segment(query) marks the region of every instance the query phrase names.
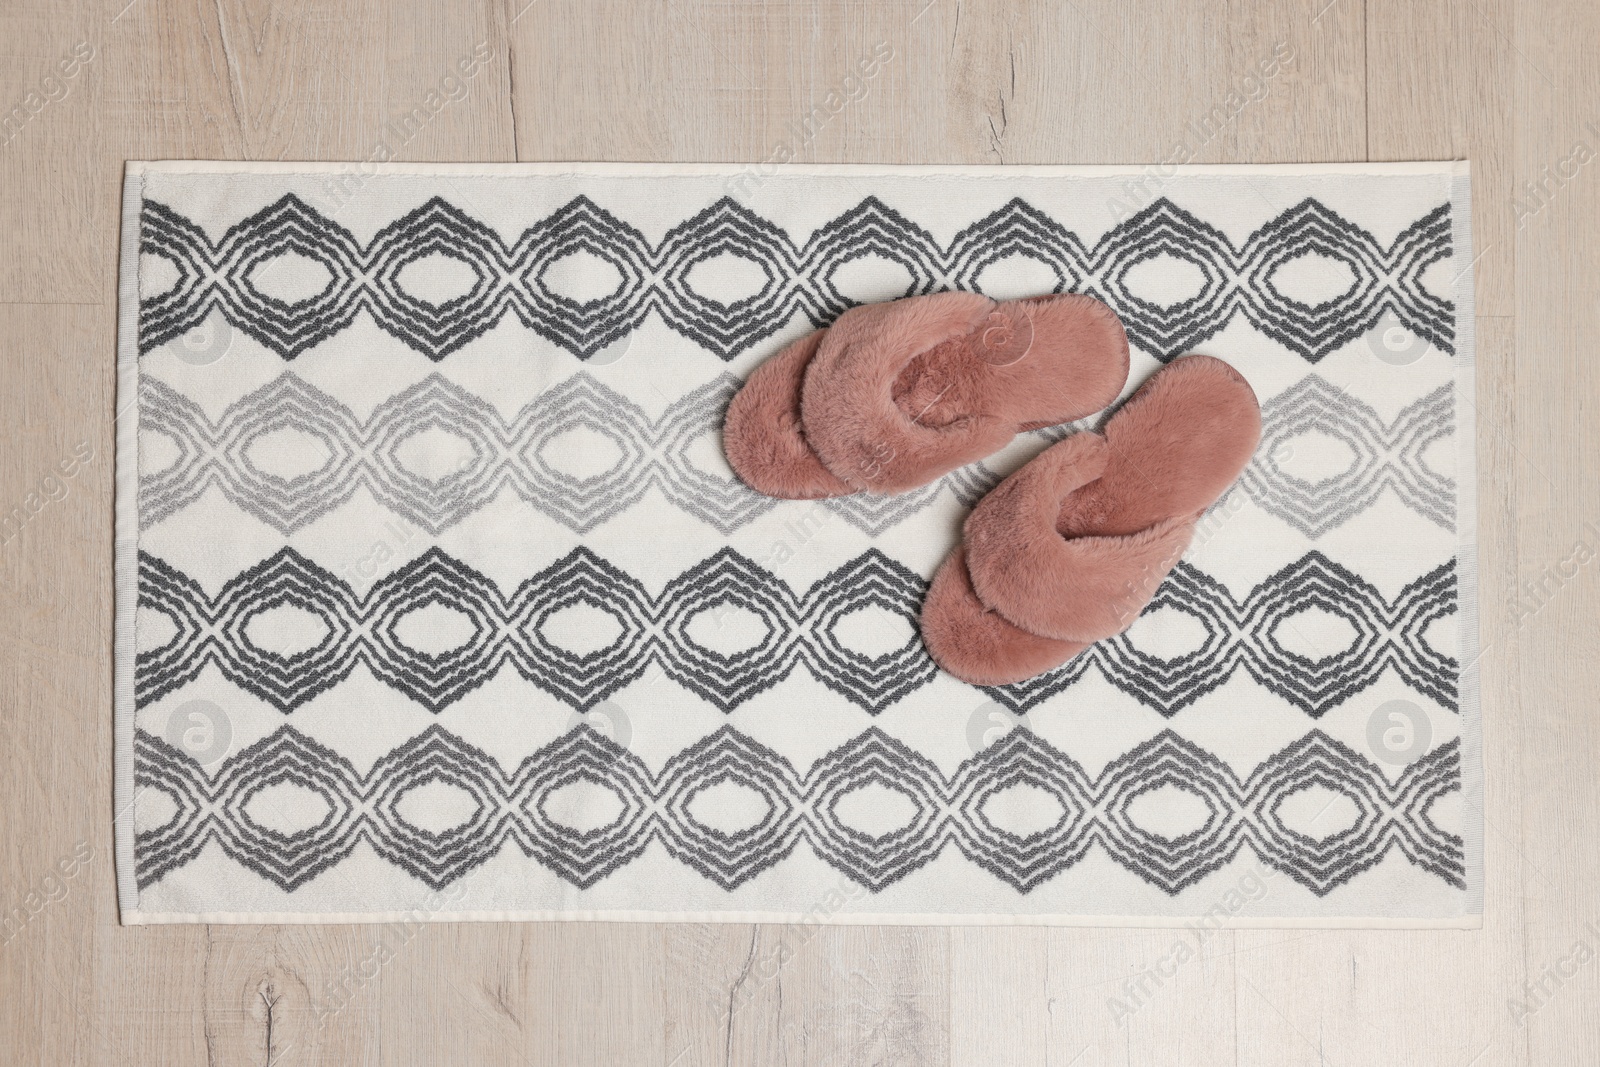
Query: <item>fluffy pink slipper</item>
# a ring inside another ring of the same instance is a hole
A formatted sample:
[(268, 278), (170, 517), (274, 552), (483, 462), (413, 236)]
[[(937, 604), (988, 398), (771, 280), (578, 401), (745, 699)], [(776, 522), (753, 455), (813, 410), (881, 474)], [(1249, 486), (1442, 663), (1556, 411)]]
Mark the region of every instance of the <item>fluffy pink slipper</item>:
[(735, 471), (749, 486), (774, 497), (813, 498), (859, 491), (894, 492), (917, 487), (1000, 449), (1018, 432), (1069, 421), (1100, 410), (1120, 392), (1128, 370), (1128, 344), (1119, 319), (1099, 300), (1070, 294), (999, 303), (973, 293), (943, 293), (850, 309), (825, 332), (800, 340), (757, 370), (730, 406), (724, 429), (724, 448)]
[[(1064, 664), (1088, 646), (1088, 642), (1066, 642), (1033, 634), (1014, 625), (984, 604), (973, 589), (965, 547), (958, 545), (934, 576), (920, 615), (921, 638), (933, 659), (948, 672), (971, 684), (1000, 685), (1024, 680)], [(1061, 492), (1069, 492), (1102, 476), (1109, 454), (1104, 439), (1096, 433), (1077, 433), (1047, 450), (997, 488), (995, 492), (1042, 463), (1048, 466)]]
[[(1260, 437), (1260, 408), (1248, 383), (1226, 363), (1195, 355), (1176, 361), (1151, 378), (1108, 422), (1103, 435), (1078, 434), (1047, 450), (991, 492), (967, 518), (965, 554), (953, 555), (938, 575), (923, 613), (923, 634), (935, 659), (955, 676), (989, 685), (996, 676), (1015, 682), (1040, 672), (1034, 667), (1048, 658), (1037, 640), (1057, 641), (1055, 667), (1089, 644), (1127, 629), (1190, 543), (1196, 522), (1241, 474)], [(979, 663), (967, 655), (972, 643), (954, 644), (942, 631), (982, 608), (1035, 639), (1020, 656)], [(972, 604), (954, 604), (963, 587), (972, 591)]]
[(1076, 419), (1102, 409), (1118, 395), (1128, 375), (1128, 343), (1121, 323), (1106, 305), (1090, 297), (1070, 294), (999, 303), (973, 293), (946, 293), (852, 309), (833, 324), (806, 371), (801, 405), (807, 441), (831, 473), (855, 488), (884, 493), (914, 488), (1001, 449), (1019, 432)]

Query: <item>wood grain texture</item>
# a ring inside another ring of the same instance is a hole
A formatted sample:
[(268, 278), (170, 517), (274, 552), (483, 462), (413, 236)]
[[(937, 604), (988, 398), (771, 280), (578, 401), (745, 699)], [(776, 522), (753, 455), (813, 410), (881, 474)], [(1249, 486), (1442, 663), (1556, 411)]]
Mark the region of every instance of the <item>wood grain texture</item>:
[[(519, 0), (426, 5), (419, 0), (20, 0), (0, 9), (0, 109), (40, 91), (47, 102), (0, 145), (0, 505), (11, 507), (81, 448), (68, 488), (0, 550), (0, 904), (44, 903), (0, 948), (0, 1050), (14, 1064), (969, 1064), (1533, 1065), (1600, 1063), (1600, 958), (1559, 973), (1580, 938), (1599, 949), (1600, 797), (1593, 768), (1600, 741), (1591, 688), (1600, 591), (1587, 564), (1538, 611), (1518, 618), (1514, 592), (1584, 544), (1600, 549), (1596, 344), (1600, 325), (1600, 167), (1549, 179), (1578, 144), (1600, 150), (1599, 9), (1576, 0), (1284, 0), (1127, 6), (1110, 0), (907, 0), (885, 4)], [(387, 136), (398, 159), (1047, 163), (1167, 161), (1188, 119), (1213, 106), (1280, 46), (1293, 52), (1266, 95), (1192, 150), (1196, 162), (1468, 158), (1474, 163), (1488, 886), (1485, 928), (1465, 933), (1221, 932), (1136, 1012), (1114, 1011), (1124, 983), (1170, 951), (1173, 931), (600, 925), (118, 927), (109, 835), (112, 436), (116, 225), (122, 161), (129, 158), (368, 159)], [(385, 132), (476, 48), (490, 56), (459, 99), (402, 139)], [(880, 44), (893, 51), (862, 97), (819, 124), (803, 117)], [(60, 87), (43, 79), (78, 46), (93, 53)]]

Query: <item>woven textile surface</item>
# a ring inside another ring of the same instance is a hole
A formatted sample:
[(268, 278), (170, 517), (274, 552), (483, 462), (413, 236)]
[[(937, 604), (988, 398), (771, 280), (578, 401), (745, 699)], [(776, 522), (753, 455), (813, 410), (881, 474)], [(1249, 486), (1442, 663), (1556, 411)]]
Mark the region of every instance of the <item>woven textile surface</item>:
[[(1470, 206), (1464, 164), (1135, 169), (537, 165), (395, 167), (174, 163), (129, 165), (123, 223), (118, 441), (116, 783), (119, 894), (125, 922), (560, 919), (1472, 926), (1482, 910)], [(902, 496), (778, 502), (739, 485), (721, 455), (721, 415), (746, 374), (781, 347), (856, 304), (955, 288), (1006, 298), (1061, 290), (1095, 294), (1122, 316), (1134, 351), (1128, 393), (1173, 357), (1202, 351), (1240, 369), (1263, 403), (1261, 449), (1135, 625), (1057, 670), (1020, 685), (975, 689), (937, 670), (915, 633), (922, 594), (970, 508), (998, 481), (1076, 426), (1025, 433), (1002, 453)]]

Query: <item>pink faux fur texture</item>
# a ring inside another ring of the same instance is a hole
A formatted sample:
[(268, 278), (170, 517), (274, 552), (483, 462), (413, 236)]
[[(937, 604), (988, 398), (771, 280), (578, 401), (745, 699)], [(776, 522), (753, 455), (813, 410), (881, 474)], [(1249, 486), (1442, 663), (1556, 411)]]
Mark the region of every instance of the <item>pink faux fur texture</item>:
[(937, 572), (927, 594), (920, 618), (921, 639), (932, 657), (945, 671), (973, 685), (1002, 685), (1024, 680), (1063, 664), (1086, 648), (1087, 644), (1058, 641), (1032, 634), (1013, 625), (979, 601), (971, 586), (964, 548), (958, 545)]
[[(1066, 422), (1100, 410), (1116, 398), (1126, 380), (1129, 358), (1126, 335), (1116, 315), (1100, 301), (1081, 295), (1056, 295), (1000, 304), (978, 294), (951, 292), (855, 308), (845, 313), (829, 329), (805, 373), (801, 407), (806, 439), (830, 472), (857, 489), (885, 493), (909, 490), (997, 451), (1023, 430)], [(986, 332), (996, 325), (996, 312), (1004, 319), (1024, 314), (1031, 322), (1032, 344), (1024, 357), (1002, 365), (990, 362), (982, 345)]]
[[(1000, 304), (973, 293), (942, 293), (850, 309), (829, 328), (792, 344), (754, 372), (729, 407), (724, 426), (724, 449), (736, 474), (758, 492), (789, 499), (812, 499), (864, 490), (891, 492), (914, 488), (1003, 447), (1019, 431), (1069, 421), (1101, 409), (1119, 394), (1128, 372), (1128, 344), (1120, 322), (1107, 306), (1087, 296), (1053, 295)], [(1025, 356), (1002, 365), (987, 358), (983, 338), (993, 336), (996, 315), (1010, 324), (1025, 316), (1033, 339)]]
[[(1192, 355), (1176, 361), (1153, 376), (1106, 424), (1102, 447), (1070, 438), (1050, 448), (991, 492), (969, 516), (964, 527), (971, 584), (982, 603), (1025, 631), (1060, 641), (1088, 643), (1124, 631), (1141, 612), (1189, 544), (1199, 517), (1237, 480), (1257, 446), (1261, 430), (1259, 405), (1247, 381), (1222, 360)], [(1103, 452), (1103, 471), (1089, 479), (1086, 458)]]
[(801, 424), (801, 389), (805, 371), (827, 331), (818, 330), (794, 342), (756, 369), (730, 403), (725, 415), (723, 430), (724, 454), (735, 473), (748, 487), (773, 498), (805, 500), (847, 495), (855, 491), (830, 472), (807, 443)]

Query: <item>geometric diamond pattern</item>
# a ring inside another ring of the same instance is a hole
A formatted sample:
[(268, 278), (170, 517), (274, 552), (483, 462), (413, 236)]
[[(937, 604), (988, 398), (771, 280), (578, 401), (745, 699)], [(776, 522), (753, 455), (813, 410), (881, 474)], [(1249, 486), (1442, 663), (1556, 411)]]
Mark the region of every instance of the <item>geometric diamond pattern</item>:
[[(146, 888), (194, 859), (208, 842), (286, 891), (308, 883), (366, 840), (379, 855), (435, 890), (451, 884), (499, 852), (508, 841), (578, 889), (589, 888), (634, 860), (657, 838), (669, 854), (726, 890), (745, 884), (783, 859), (802, 841), (850, 880), (876, 893), (910, 875), (951, 846), (1022, 894), (1069, 870), (1097, 845), (1118, 864), (1173, 895), (1230, 862), (1245, 848), (1321, 897), (1377, 863), (1392, 848), (1453, 886), (1464, 885), (1463, 841), (1432, 822), (1431, 803), (1460, 786), (1458, 744), (1454, 739), (1406, 767), (1392, 783), (1378, 765), (1316, 730), (1269, 757), (1245, 781), (1199, 747), (1168, 730), (1113, 760), (1097, 778), (1028, 729), (1013, 730), (945, 776), (930, 761), (875, 727), (849, 740), (802, 773), (778, 753), (726, 725), (680, 752), (655, 775), (638, 757), (588, 725), (578, 726), (506, 772), (488, 755), (435, 724), (381, 757), (364, 776), (345, 759), (287, 725), (227, 760), (209, 777), (190, 757), (148, 732), (136, 736), (136, 786), (171, 796), (176, 812), (165, 825), (138, 833), (138, 883)], [(325, 799), (330, 812), (316, 827), (290, 834), (261, 825), (246, 809), (262, 788), (290, 781)], [(1320, 785), (1352, 800), (1361, 814), (1352, 826), (1317, 840), (1284, 824), (1278, 813), (1286, 797)], [(1208, 813), (1202, 829), (1173, 838), (1140, 826), (1128, 813), (1141, 794), (1170, 784), (1199, 796)], [(1010, 833), (984, 814), (989, 799), (1020, 783), (1044, 791), (1064, 810), (1054, 826), (1027, 834)], [(410, 789), (439, 782), (467, 792), (475, 804), (465, 821), (440, 833), (406, 823), (399, 803)], [(693, 816), (695, 796), (720, 783), (733, 782), (763, 798), (767, 813), (746, 827), (729, 831), (703, 824)], [(900, 826), (875, 834), (850, 825), (841, 814), (841, 800), (872, 785), (896, 791), (912, 810)], [(548, 800), (559, 789), (582, 782), (612, 794), (622, 810), (607, 826), (589, 830), (564, 824)]]
[[(937, 672), (914, 633), (889, 652), (871, 655), (848, 648), (833, 632), (841, 620), (858, 611), (877, 609), (914, 619), (927, 583), (874, 549), (820, 580), (798, 597), (787, 583), (727, 547), (670, 581), (659, 596), (581, 545), (504, 596), (494, 582), (435, 547), (372, 584), (364, 598), (345, 581), (287, 547), (231, 580), (214, 599), (193, 580), (146, 552), (140, 555), (140, 608), (172, 619), (174, 634), (165, 645), (138, 653), (135, 669), (136, 704), (142, 707), (191, 681), (211, 662), (231, 681), (287, 714), (338, 683), (363, 662), (376, 678), (437, 713), (509, 665), (538, 687), (582, 712), (596, 706), (658, 664), (666, 676), (725, 712), (768, 690), (802, 665), (827, 686), (872, 714), (931, 681)], [(250, 623), (263, 612), (285, 605), (312, 614), (326, 631), (313, 647), (287, 654), (259, 646), (250, 638)], [(397, 633), (408, 614), (436, 606), (467, 617), (471, 636), (451, 650), (428, 652), (406, 646)], [(604, 649), (572, 650), (553, 642), (546, 633), (552, 615), (583, 604), (613, 619), (620, 633)], [(694, 640), (689, 624), (704, 615), (718, 625), (734, 609), (753, 612), (766, 628), (765, 637), (752, 647), (724, 653)]]
[[(1457, 611), (1455, 568), (1453, 559), (1407, 585), (1392, 603), (1363, 578), (1313, 551), (1264, 580), (1241, 600), (1235, 600), (1225, 585), (1181, 561), (1160, 585), (1146, 612), (1170, 608), (1197, 620), (1206, 636), (1197, 649), (1164, 659), (1137, 648), (1126, 632), (1097, 643), (1060, 668), (1021, 683), (984, 689), (1017, 715), (1070, 687), (1093, 668), (1124, 692), (1169, 717), (1220, 687), (1241, 668), (1255, 681), (1315, 718), (1370, 687), (1391, 667), (1404, 683), (1445, 708), (1456, 708), (1457, 665), (1454, 657), (1431, 647), (1424, 638), (1432, 623)], [(1346, 621), (1355, 635), (1348, 647), (1314, 661), (1282, 643), (1299, 612), (1319, 608)]]
[[(436, 374), (381, 403), (364, 423), (348, 407), (293, 374), (285, 374), (231, 404), (214, 423), (197, 404), (151, 376), (141, 381), (141, 430), (162, 435), (175, 444), (179, 460), (159, 471), (141, 474), (141, 521), (147, 528), (182, 510), (215, 484), (231, 502), (287, 535), (338, 508), (362, 487), (414, 526), (435, 535), (486, 505), (507, 485), (527, 503), (580, 534), (635, 505), (654, 485), (678, 507), (727, 534), (776, 504), (730, 477), (701, 469), (689, 459), (690, 450), (720, 425), (722, 411), (740, 383), (728, 374), (678, 399), (657, 421), (628, 400), (582, 373), (547, 390), (506, 422), (491, 404)], [(330, 457), (318, 470), (290, 478), (259, 470), (251, 460), (252, 446), (266, 435), (288, 428), (313, 437)], [(614, 446), (619, 457), (608, 470), (577, 476), (548, 462), (545, 445), (578, 428), (598, 435)], [(466, 442), (470, 456), (438, 477), (409, 469), (398, 458), (407, 440), (432, 430)]]
[[(177, 458), (162, 470), (140, 473), (140, 522), (146, 529), (185, 509), (214, 485), (231, 502), (284, 534), (291, 534), (340, 507), (362, 487), (412, 525), (435, 536), (483, 507), (507, 487), (526, 503), (580, 535), (638, 505), (653, 485), (670, 503), (727, 535), (779, 504), (728, 475), (705, 470), (691, 458), (709, 435), (719, 451), (718, 429), (729, 401), (742, 383), (727, 374), (680, 397), (655, 421), (631, 401), (582, 372), (552, 387), (506, 421), (494, 406), (436, 374), (382, 402), (365, 423), (342, 403), (290, 372), (233, 402), (214, 422), (197, 403), (150, 375), (141, 379), (141, 431), (170, 441)], [(859, 494), (816, 502), (872, 536), (930, 506), (947, 487), (965, 506), (973, 506), (1001, 477), (976, 462), (914, 492), (892, 496)], [(260, 469), (251, 459), (255, 443), (283, 429), (315, 438), (329, 458), (315, 471), (288, 477)], [(599, 435), (617, 456), (603, 472), (574, 474), (550, 462), (547, 445), (576, 429)], [(398, 458), (409, 439), (432, 430), (465, 442), (470, 457), (437, 476), (411, 470)]]
[[(669, 581), (659, 596), (587, 548), (579, 547), (506, 594), (472, 568), (434, 548), (375, 582), (365, 596), (288, 547), (224, 584), (217, 598), (153, 555), (140, 556), (140, 608), (168, 616), (174, 632), (167, 644), (139, 653), (135, 673), (136, 701), (141, 707), (187, 683), (211, 662), (230, 680), (288, 713), (366, 664), (377, 678), (435, 712), (448, 706), (507, 666), (579, 711), (595, 707), (657, 664), (666, 676), (726, 713), (774, 687), (798, 667), (872, 715), (932, 682), (938, 671), (914, 632), (926, 582), (876, 549), (860, 554), (798, 595), (787, 582), (726, 547)], [(1025, 682), (985, 690), (1017, 714), (1067, 689), (1092, 669), (1129, 696), (1169, 717), (1216, 689), (1239, 670), (1314, 718), (1366, 690), (1389, 668), (1415, 690), (1446, 708), (1455, 708), (1456, 661), (1423, 640), (1433, 622), (1456, 611), (1453, 561), (1411, 582), (1392, 603), (1357, 575), (1314, 552), (1268, 578), (1239, 602), (1216, 580), (1182, 561), (1159, 587), (1149, 610), (1171, 608), (1197, 619), (1206, 636), (1200, 647), (1166, 660), (1138, 648), (1125, 633), (1095, 644), (1063, 667)], [(313, 614), (327, 631), (316, 646), (286, 656), (254, 644), (248, 623), (264, 610), (287, 605)], [(465, 615), (472, 635), (452, 650), (430, 653), (407, 647), (396, 634), (401, 619), (431, 605)], [(1355, 635), (1349, 647), (1315, 661), (1291, 650), (1282, 637), (1307, 608), (1320, 608), (1347, 621)], [(617, 635), (604, 649), (563, 649), (545, 634), (552, 615), (579, 605), (604, 613), (616, 623)], [(840, 639), (841, 624), (857, 612), (874, 612), (913, 632), (901, 643), (877, 656), (852, 649)], [(695, 639), (693, 624), (705, 617), (717, 626), (739, 611), (754, 617), (761, 635), (751, 646), (722, 652)]]
[[(1455, 417), (1453, 387), (1447, 384), (1408, 405), (1388, 424), (1369, 405), (1312, 373), (1263, 407), (1263, 431), (1260, 445), (1240, 484), (1255, 504), (1315, 539), (1373, 505), (1387, 487), (1408, 507), (1447, 530), (1454, 528), (1455, 481), (1430, 469), (1422, 457), (1433, 444), (1454, 434)], [(1292, 455), (1295, 440), (1308, 433), (1322, 434), (1346, 445), (1354, 458), (1344, 471), (1312, 483), (1284, 470), (1278, 457)]]
[[(904, 267), (910, 278), (906, 296), (956, 288), (978, 290), (985, 267), (1015, 256), (1035, 260), (1057, 279), (1056, 289), (1101, 297), (1123, 318), (1131, 343), (1164, 362), (1213, 337), (1236, 315), (1312, 363), (1371, 329), (1386, 312), (1444, 352), (1453, 352), (1453, 304), (1428, 292), (1419, 281), (1429, 266), (1451, 254), (1449, 205), (1441, 205), (1407, 227), (1389, 247), (1313, 198), (1292, 206), (1235, 246), (1222, 232), (1162, 198), (1111, 229), (1092, 246), (1020, 198), (964, 228), (946, 247), (924, 229), (870, 195), (796, 244), (786, 229), (726, 197), (669, 230), (659, 244), (581, 195), (507, 244), (496, 231), (437, 197), (383, 228), (365, 248), (349, 231), (289, 193), (276, 202), (233, 226), (214, 245), (200, 227), (166, 205), (146, 200), (141, 218), (141, 252), (168, 260), (179, 279), (169, 290), (140, 301), (140, 352), (160, 346), (199, 326), (212, 311), (287, 360), (348, 327), (363, 309), (387, 332), (435, 361), (460, 348), (510, 314), (536, 333), (583, 360), (629, 334), (654, 311), (674, 331), (729, 360), (803, 315), (815, 326), (825, 326), (853, 304), (834, 284), (841, 267), (875, 255)], [(1345, 294), (1309, 306), (1281, 294), (1273, 281), (1280, 267), (1312, 253), (1344, 264), (1355, 279)], [(437, 305), (406, 292), (400, 280), (406, 265), (435, 254), (462, 262), (475, 280), (469, 294)], [(252, 280), (261, 267), (292, 252), (326, 267), (331, 279), (321, 292), (293, 304), (268, 296)], [(549, 266), (579, 251), (601, 259), (620, 275), (615, 290), (591, 302), (565, 298), (545, 281)], [(1205, 280), (1197, 294), (1169, 305), (1144, 298), (1130, 282), (1132, 269), (1162, 254), (1193, 265)], [(724, 253), (751, 262), (763, 279), (757, 293), (727, 304), (694, 290), (693, 267)]]

